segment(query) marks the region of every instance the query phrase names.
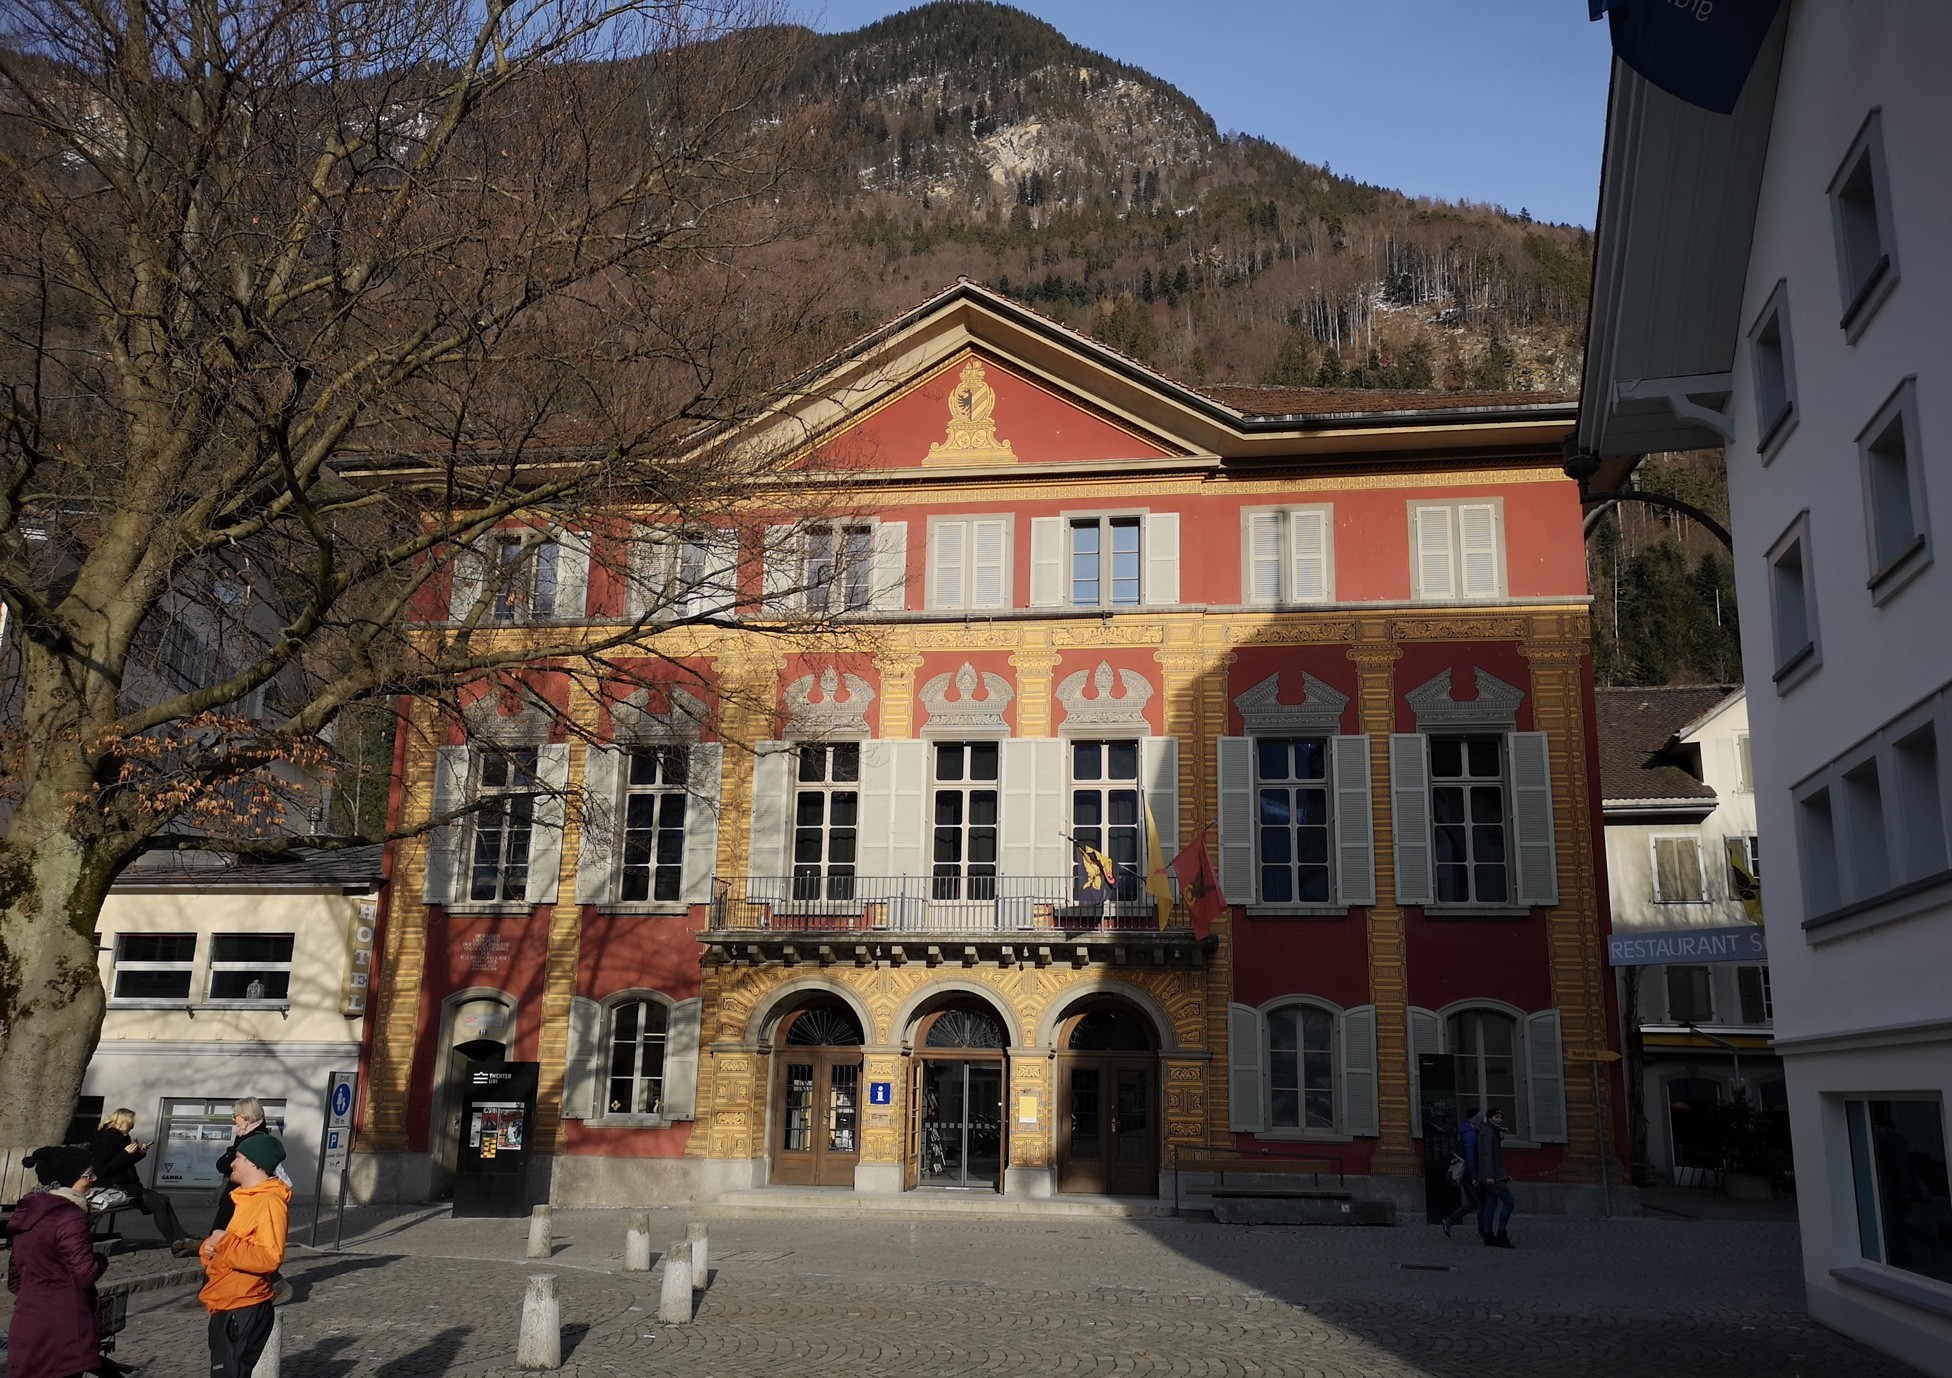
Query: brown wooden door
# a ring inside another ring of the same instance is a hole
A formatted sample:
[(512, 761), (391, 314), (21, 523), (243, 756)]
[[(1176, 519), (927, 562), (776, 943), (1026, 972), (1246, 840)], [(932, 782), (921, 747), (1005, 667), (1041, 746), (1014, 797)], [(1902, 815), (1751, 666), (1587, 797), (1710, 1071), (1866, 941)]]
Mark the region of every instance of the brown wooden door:
[(1058, 1153), (1059, 1188), (1061, 1192), (1145, 1196), (1158, 1194), (1158, 1139), (1155, 1067), (1151, 1061), (1124, 1057), (1086, 1057), (1072, 1055), (1059, 1060), (1061, 1102)]
[(778, 1053), (779, 1069), (775, 1080), (772, 1167), (770, 1179), (773, 1184), (852, 1187), (859, 1153), (862, 1058), (858, 1049), (822, 1050), (789, 1046)]

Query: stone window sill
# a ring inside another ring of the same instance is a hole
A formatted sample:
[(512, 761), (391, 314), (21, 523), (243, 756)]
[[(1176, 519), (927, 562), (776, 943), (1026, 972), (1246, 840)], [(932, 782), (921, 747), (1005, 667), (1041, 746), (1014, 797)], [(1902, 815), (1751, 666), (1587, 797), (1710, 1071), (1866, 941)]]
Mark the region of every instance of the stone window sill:
[(1952, 1318), (1952, 1291), (1923, 1279), (1915, 1280), (1881, 1266), (1853, 1266), (1830, 1269), (1831, 1276), (1841, 1282), (1941, 1316)]
[[(1355, 1142), (1354, 1137), (1345, 1133), (1321, 1130), (1271, 1129), (1258, 1132), (1255, 1136), (1257, 1141), (1281, 1143), (1302, 1143), (1347, 1145)], [(1251, 1166), (1243, 1166), (1239, 1171), (1252, 1171)], [(1282, 1160), (1270, 1159), (1277, 1162)]]
[(1351, 907), (1342, 905), (1251, 905), (1246, 908), (1247, 917), (1252, 919), (1325, 920), (1338, 920), (1347, 918), (1351, 912)]
[(1531, 907), (1519, 906), (1497, 906), (1425, 905), (1423, 909), (1426, 918), (1449, 921), (1490, 920), (1511, 921), (1528, 919), (1531, 915)]

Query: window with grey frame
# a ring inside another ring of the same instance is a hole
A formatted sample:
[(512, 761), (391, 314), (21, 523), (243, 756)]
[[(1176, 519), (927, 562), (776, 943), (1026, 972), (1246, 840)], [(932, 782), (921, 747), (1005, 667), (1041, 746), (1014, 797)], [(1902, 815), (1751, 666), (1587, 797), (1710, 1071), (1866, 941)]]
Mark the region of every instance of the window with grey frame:
[(522, 900), (526, 893), (538, 777), (538, 750), (531, 748), (486, 748), (480, 753), (474, 795), (478, 805), (470, 820), (469, 872), (467, 897), (470, 901), (491, 902)]
[(1779, 692), (1784, 692), (1820, 662), (1814, 589), (1809, 542), (1809, 513), (1805, 510), (1796, 519), (1770, 549), (1767, 557), (1776, 668), (1773, 677)]
[(1907, 378), (1899, 385), (1860, 434), (1857, 441), (1862, 472), (1870, 572), (1869, 584), (1875, 602), (1882, 602), (1931, 561), (1919, 444), (1915, 378)]
[(1792, 429), (1795, 421), (1796, 385), (1788, 306), (1788, 283), (1780, 280), (1748, 332), (1757, 430), (1757, 448), (1766, 464)]
[(1075, 606), (1136, 606), (1142, 601), (1142, 541), (1143, 517), (1136, 515), (1072, 518), (1067, 523), (1069, 566), (1069, 602)]
[(994, 900), (998, 870), (1000, 742), (989, 741), (935, 743), (933, 748), (931, 897), (938, 900)]
[(814, 613), (859, 611), (869, 607), (872, 597), (872, 580), (874, 564), (874, 527), (870, 523), (815, 525), (805, 531), (804, 560), (802, 572), (806, 610)]
[(1503, 905), (1512, 901), (1505, 778), (1505, 739), (1501, 735), (1433, 735), (1428, 737), (1435, 901), (1441, 905)]
[(1337, 1128), (1336, 1016), (1326, 1009), (1310, 1005), (1290, 1005), (1271, 1012), (1266, 1019), (1268, 1046), (1268, 1128), (1331, 1131)]
[(613, 1004), (608, 1011), (609, 1032), (604, 1104), (607, 1116), (658, 1114), (662, 1109), (668, 1013), (663, 1003), (649, 999), (626, 999)]
[(557, 616), (561, 547), (555, 539), (505, 532), (494, 537), (496, 592), (490, 615), (492, 621), (509, 623)]
[(688, 752), (684, 746), (636, 747), (628, 755), (625, 773), (621, 865), (619, 897), (626, 902), (676, 902), (682, 891), (685, 828), (687, 808)]
[(1844, 1105), (1860, 1252), (1864, 1259), (1941, 1283), (1952, 1283), (1952, 1233), (1946, 1226), (1952, 1218), (1952, 1190), (1948, 1186), (1948, 1160), (1942, 1104), (1937, 1098), (1915, 1097), (1846, 1098)]
[(1256, 833), (1260, 904), (1328, 904), (1335, 898), (1330, 861), (1331, 840), (1330, 828), (1331, 789), (1327, 739), (1322, 737), (1292, 738), (1258, 737), (1254, 739)]
[(1840, 326), (1854, 342), (1896, 282), (1898, 265), (1879, 109), (1871, 110), (1827, 188), (1832, 208), (1842, 303)]
[(1513, 1137), (1523, 1137), (1519, 1024), (1512, 1016), (1496, 1010), (1474, 1009), (1452, 1014), (1446, 1022), (1446, 1037), (1449, 1049), (1457, 1060), (1458, 1102), (1461, 1111), (1502, 1109)]

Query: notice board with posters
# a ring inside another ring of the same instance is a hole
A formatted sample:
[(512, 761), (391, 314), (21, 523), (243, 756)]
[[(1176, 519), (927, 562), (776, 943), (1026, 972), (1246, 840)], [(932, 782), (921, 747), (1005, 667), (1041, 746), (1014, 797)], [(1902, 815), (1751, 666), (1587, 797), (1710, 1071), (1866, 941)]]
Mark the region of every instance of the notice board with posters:
[(532, 1062), (475, 1063), (467, 1067), (462, 1106), (461, 1133), (457, 1153), (453, 1215), (458, 1218), (514, 1218), (528, 1214), (527, 1173), (540, 1064)]
[[(216, 1161), (233, 1143), (236, 1131), (232, 1118), (233, 1100), (164, 1098), (156, 1140), (150, 1156), (153, 1167), (152, 1187), (168, 1190), (217, 1189), (223, 1180), (216, 1168)], [(286, 1102), (280, 1099), (266, 1099), (262, 1102), (267, 1129), (282, 1138), (285, 1130)]]

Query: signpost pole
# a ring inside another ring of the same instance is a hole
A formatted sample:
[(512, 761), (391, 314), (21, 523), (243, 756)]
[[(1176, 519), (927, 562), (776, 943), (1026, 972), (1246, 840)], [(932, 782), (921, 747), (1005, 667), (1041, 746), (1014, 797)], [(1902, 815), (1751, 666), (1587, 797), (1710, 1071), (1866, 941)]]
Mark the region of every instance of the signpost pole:
[(323, 1202), (323, 1179), (329, 1169), (338, 1173), (338, 1197), (335, 1252), (341, 1247), (343, 1235), (343, 1216), (346, 1192), (346, 1175), (349, 1163), (352, 1108), (356, 1092), (358, 1072), (334, 1072), (329, 1075), (326, 1093), (326, 1106), (320, 1146), (318, 1179), (315, 1189), (315, 1210), (311, 1242), (316, 1249)]

